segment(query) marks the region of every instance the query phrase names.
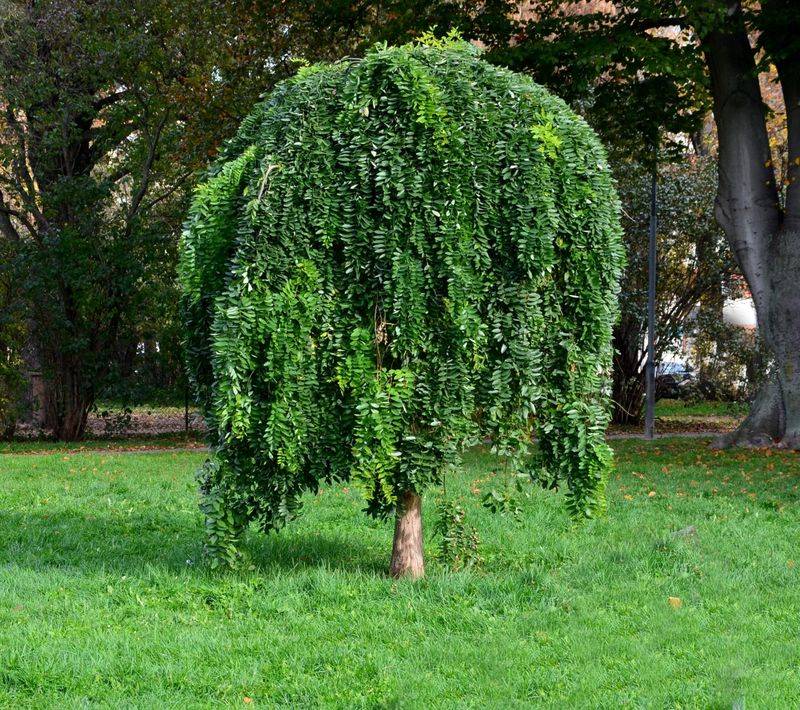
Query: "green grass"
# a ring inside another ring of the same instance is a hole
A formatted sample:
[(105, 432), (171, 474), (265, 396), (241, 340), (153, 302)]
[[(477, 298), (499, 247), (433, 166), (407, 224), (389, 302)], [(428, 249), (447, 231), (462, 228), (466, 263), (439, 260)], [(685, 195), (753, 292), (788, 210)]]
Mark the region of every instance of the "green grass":
[(736, 402), (702, 401), (696, 402), (668, 399), (663, 399), (656, 402), (656, 416), (668, 418), (689, 418), (726, 417), (741, 418), (747, 414), (749, 407), (748, 403)]
[[(620, 471), (610, 483), (608, 516), (576, 527), (566, 517), (560, 495), (533, 489), (519, 521), (483, 510), (479, 498), (494, 482), (496, 461), (486, 453), (471, 453), (461, 476), (448, 479), (448, 492), (466, 507), (469, 521), (480, 530), (483, 566), (454, 574), (435, 561), (436, 540), (427, 536), (428, 578), (418, 584), (385, 578), (392, 526), (364, 518), (356, 490), (335, 486), (308, 500), (302, 517), (278, 535), (251, 537), (254, 568), (237, 574), (211, 572), (201, 561), (201, 524), (192, 474), (203, 454), (188, 452), (133, 454), (84, 453), (8, 454), (0, 457), (0, 706), (17, 708), (246, 706), (283, 707), (677, 707), (796, 707), (800, 701), (798, 515), (799, 459), (791, 453), (713, 453), (701, 441), (616, 442)], [(432, 529), (434, 495), (427, 498), (426, 525)], [(669, 596), (682, 600), (679, 609), (668, 604)], [(697, 534), (674, 534), (693, 525)]]

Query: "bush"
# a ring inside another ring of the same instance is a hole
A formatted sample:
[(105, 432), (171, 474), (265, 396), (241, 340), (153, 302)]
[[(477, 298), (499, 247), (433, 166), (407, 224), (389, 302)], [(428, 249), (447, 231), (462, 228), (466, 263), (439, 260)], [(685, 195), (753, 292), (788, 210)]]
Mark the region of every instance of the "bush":
[[(467, 42), (433, 41), (396, 48), (376, 47), (361, 60), (305, 68), (254, 109), (198, 189), (182, 240), (181, 274), (189, 372), (210, 428), (215, 453), (201, 475), (211, 551), (219, 559), (236, 562), (239, 536), (250, 520), (265, 530), (279, 528), (299, 512), (301, 493), (330, 480), (351, 479), (362, 486), (369, 514), (411, 516), (425, 487), (438, 484), (444, 467), (457, 463), (459, 451), (489, 435), (498, 451), (548, 485), (567, 484), (570, 512), (585, 517), (600, 508), (612, 454), (604, 439), (617, 285), (623, 260), (616, 195), (602, 148), (592, 131), (560, 101), (527, 78), (481, 61)], [(540, 440), (539, 456), (531, 460), (531, 421)]]
[(696, 399), (709, 399), (721, 401), (744, 403), (752, 402), (772, 364), (769, 351), (757, 332), (728, 324), (715, 312), (701, 312), (696, 323), (696, 334), (691, 361), (697, 373), (697, 380), (700, 385), (695, 392), (689, 393)]

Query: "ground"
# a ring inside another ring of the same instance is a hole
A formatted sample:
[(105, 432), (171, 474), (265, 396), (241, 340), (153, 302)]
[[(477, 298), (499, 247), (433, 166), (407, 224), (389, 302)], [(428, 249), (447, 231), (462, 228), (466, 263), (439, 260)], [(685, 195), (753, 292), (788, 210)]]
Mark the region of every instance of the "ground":
[[(693, 402), (679, 400), (663, 399), (656, 402), (656, 431), (660, 434), (697, 433), (717, 434), (733, 430), (746, 416), (749, 407), (746, 403), (709, 401)], [(638, 425), (612, 425), (609, 431), (613, 435), (642, 434), (643, 424)]]
[[(0, 707), (194, 707), (221, 706), (352, 707), (746, 707), (797, 707), (800, 702), (798, 499), (800, 457), (786, 452), (711, 452), (704, 440), (668, 439), (655, 442), (615, 441), (619, 470), (609, 487), (609, 512), (602, 518), (574, 526), (566, 515), (560, 494), (531, 488), (518, 519), (483, 509), (480, 498), (491, 487), (501, 487), (498, 462), (484, 451), (470, 452), (462, 473), (447, 480), (448, 497), (460, 501), (480, 536), (482, 566), (455, 573), (436, 560), (437, 538), (427, 535), (428, 578), (418, 584), (386, 578), (392, 526), (363, 517), (358, 492), (341, 484), (307, 500), (303, 516), (279, 534), (251, 536), (252, 568), (235, 574), (210, 571), (201, 558), (202, 528), (193, 476), (203, 452), (117, 453), (4, 453), (0, 466)], [(433, 529), (437, 494), (425, 501), (426, 530)]]

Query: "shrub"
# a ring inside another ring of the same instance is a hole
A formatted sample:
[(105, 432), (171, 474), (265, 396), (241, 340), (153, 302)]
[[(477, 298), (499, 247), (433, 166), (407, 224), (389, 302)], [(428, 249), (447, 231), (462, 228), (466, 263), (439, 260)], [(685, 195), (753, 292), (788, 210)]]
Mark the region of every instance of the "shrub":
[[(197, 191), (182, 241), (181, 272), (189, 373), (210, 428), (214, 454), (201, 473), (210, 551), (217, 560), (236, 563), (241, 533), (252, 520), (263, 530), (278, 529), (299, 512), (301, 494), (326, 482), (349, 479), (362, 486), (370, 515), (398, 513), (392, 573), (421, 575), (420, 496), (467, 447), (490, 435), (498, 452), (548, 485), (566, 484), (568, 506), (574, 516), (589, 516), (603, 506), (603, 486), (612, 461), (604, 436), (617, 285), (623, 260), (616, 196), (604, 152), (593, 132), (560, 101), (524, 76), (487, 64), (467, 42), (429, 40), (428, 44), (373, 48), (363, 59), (307, 68), (281, 85), (249, 115)], [(538, 456), (530, 457), (532, 427), (539, 439)]]

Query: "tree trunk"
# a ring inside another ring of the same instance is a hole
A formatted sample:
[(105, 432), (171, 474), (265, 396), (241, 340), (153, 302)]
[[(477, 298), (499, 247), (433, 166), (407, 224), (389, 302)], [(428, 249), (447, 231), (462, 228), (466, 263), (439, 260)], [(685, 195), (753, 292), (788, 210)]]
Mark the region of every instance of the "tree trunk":
[[(800, 448), (800, 217), (795, 185), (789, 185), (785, 209), (781, 209), (766, 127), (766, 116), (755, 65), (754, 53), (742, 20), (740, 3), (732, 0), (729, 4), (729, 25), (708, 35), (702, 42), (709, 69), (719, 141), (719, 182), (716, 206), (716, 215), (751, 291), (758, 318), (759, 330), (775, 361), (774, 373), (765, 382), (752, 405), (750, 414), (738, 429), (717, 442), (718, 446), (765, 446), (778, 442), (790, 448)], [(797, 66), (787, 67), (784, 59), (780, 76), (786, 102), (789, 137), (789, 162), (797, 160), (800, 125), (797, 108)]]
[(80, 365), (61, 360), (48, 369), (45, 381), (45, 424), (56, 439), (66, 441), (76, 441), (82, 439), (86, 428), (88, 413), (93, 403), (90, 386), (85, 381)]
[(421, 497), (413, 491), (404, 491), (398, 498), (395, 529), (390, 569), (391, 577), (398, 578), (407, 576), (415, 579), (424, 576), (423, 542), (421, 508)]
[[(776, 361), (776, 370), (781, 388), (784, 410), (784, 428), (781, 445), (787, 448), (800, 449), (800, 54), (796, 42), (800, 27), (800, 16), (792, 0), (772, 0), (763, 4), (781, 13), (787, 19), (766, 35), (767, 45), (776, 50), (775, 61), (785, 104), (787, 129), (787, 159), (788, 171), (782, 225), (772, 246), (773, 252), (772, 286), (773, 298), (770, 304), (771, 347)], [(793, 44), (795, 48), (790, 52), (786, 50)]]
[(639, 319), (624, 313), (621, 320), (614, 329), (614, 359), (612, 393), (613, 406), (612, 421), (616, 424), (641, 424), (645, 384), (641, 353), (641, 331)]
[(735, 446), (752, 447), (765, 447), (770, 446), (777, 440), (781, 438), (784, 430), (782, 397), (781, 390), (777, 377), (773, 374), (761, 386), (751, 406), (747, 417), (736, 430), (716, 438), (712, 444), (713, 448), (726, 448)]
[(25, 388), (22, 400), (22, 413), (21, 420), (40, 428), (45, 425), (45, 390), (42, 375), (42, 369), (38, 351), (35, 344), (31, 338), (27, 338), (22, 350), (22, 356), (25, 370), (24, 374)]
[(644, 388), (644, 373), (640, 372), (628, 373), (615, 368), (613, 375), (613, 402), (612, 423), (622, 425), (636, 425), (642, 422)]
[(771, 268), (771, 295), (768, 321), (769, 333), (769, 344), (775, 360), (775, 373), (779, 386), (783, 408), (781, 420), (783, 430), (778, 435), (784, 448), (800, 449), (800, 232), (782, 229), (775, 238)]

